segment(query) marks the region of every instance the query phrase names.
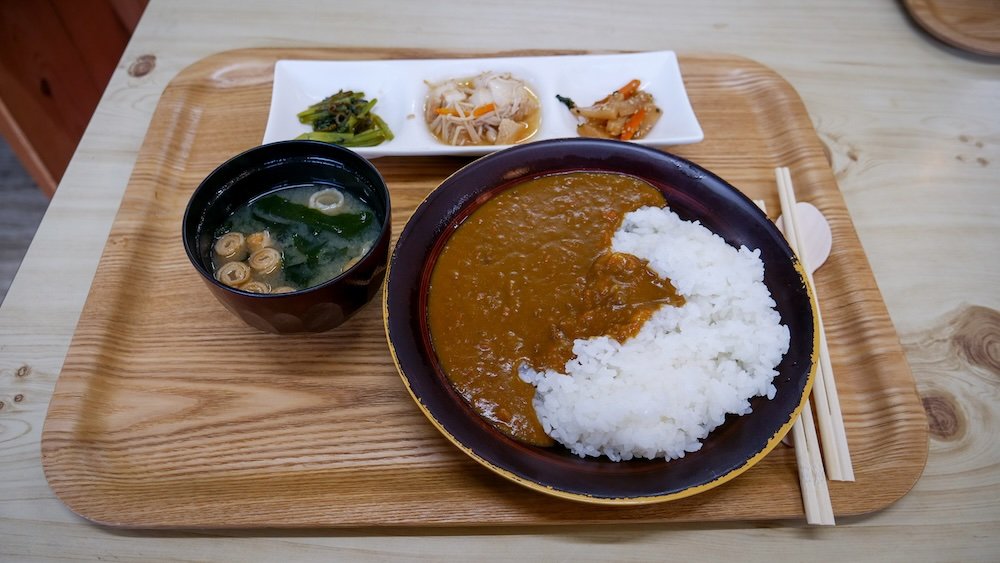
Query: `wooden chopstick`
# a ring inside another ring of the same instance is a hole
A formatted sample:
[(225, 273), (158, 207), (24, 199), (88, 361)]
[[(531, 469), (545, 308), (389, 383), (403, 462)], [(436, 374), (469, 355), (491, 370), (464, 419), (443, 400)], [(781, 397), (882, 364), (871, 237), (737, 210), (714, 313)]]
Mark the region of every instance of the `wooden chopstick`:
[[(792, 434), (801, 491), (807, 523), (815, 525), (835, 525), (835, 521), (820, 450), (810, 404), (807, 403), (793, 425)], [(765, 203), (761, 200), (754, 200), (755, 204), (766, 213)]]
[(815, 291), (816, 286), (806, 257), (798, 243), (801, 239), (797, 216), (795, 211), (797, 203), (789, 168), (781, 167), (775, 170), (785, 229), (786, 239), (791, 235), (796, 240), (796, 244), (791, 246), (798, 256), (808, 282), (813, 289), (817, 305), (816, 309), (819, 338), (819, 363), (814, 388), (814, 398), (816, 405), (827, 472), (832, 480), (849, 481), (855, 480), (840, 404), (828, 348), (825, 330), (819, 305), (819, 298)]
[[(835, 480), (842, 480), (841, 467), (833, 429), (829, 414), (829, 404), (821, 362), (816, 365), (816, 376), (813, 384), (812, 399), (816, 407), (820, 428), (820, 434), (823, 438), (822, 445), (827, 476)], [(798, 227), (797, 216), (792, 210), (796, 207), (794, 192), (790, 193), (789, 186), (785, 177), (788, 168), (779, 168), (775, 170), (780, 204), (781, 204), (784, 235), (791, 248), (799, 258), (800, 263), (810, 286), (815, 287), (809, 273), (810, 269), (802, 250), (801, 231)], [(813, 290), (817, 305), (816, 310), (819, 315), (818, 301)], [(822, 322), (818, 319), (818, 325), (822, 327)]]
[[(802, 430), (802, 437), (794, 433), (797, 465), (805, 510), (807, 523), (818, 525), (835, 525), (835, 519), (832, 504), (821, 457), (818, 439), (810, 405), (807, 403), (796, 423)], [(810, 508), (807, 503), (806, 490), (811, 495), (815, 495), (815, 504)], [(809, 459), (808, 463), (801, 462), (802, 458)]]

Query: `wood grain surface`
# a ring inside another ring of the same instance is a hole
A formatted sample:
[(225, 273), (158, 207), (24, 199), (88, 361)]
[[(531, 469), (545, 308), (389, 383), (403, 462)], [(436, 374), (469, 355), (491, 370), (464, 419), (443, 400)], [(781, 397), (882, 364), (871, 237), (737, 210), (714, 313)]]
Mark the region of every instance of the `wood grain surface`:
[[(179, 238), (181, 214), (192, 190), (206, 174), (228, 157), (258, 143), (265, 125), (274, 59), (283, 58), (371, 59), (446, 56), (442, 52), (365, 49), (257, 49), (221, 53), (189, 66), (169, 84), (158, 105), (109, 238), (49, 408), (42, 443), (43, 463), (51, 489), (78, 514), (108, 525), (147, 527), (239, 527), (527, 524), (717, 520), (801, 517), (793, 452), (780, 448), (734, 482), (688, 500), (627, 510), (588, 506), (549, 498), (507, 482), (475, 464), (436, 433), (409, 398), (389, 359), (378, 306), (371, 304), (341, 329), (317, 336), (279, 337), (255, 332), (227, 313), (207, 292), (184, 256)], [(854, 483), (830, 483), (835, 511), (843, 516), (879, 510), (904, 495), (919, 477), (927, 457), (927, 421), (908, 366), (818, 137), (795, 91), (775, 73), (752, 61), (730, 56), (685, 56), (680, 61), (691, 101), (706, 133), (706, 142), (673, 149), (716, 172), (747, 193), (778, 209), (772, 168), (791, 166), (800, 201), (811, 201), (828, 216), (834, 235), (834, 254), (816, 276), (858, 480)], [(466, 158), (383, 158), (374, 162), (390, 185), (396, 233), (419, 201)]]
[(43, 192), (51, 197), (73, 154), (132, 33), (146, 5), (146, 0), (97, 0), (87, 3), (41, 0), (32, 2), (3, 2), (0, 8), (0, 130)]
[(973, 53), (995, 57), (1000, 57), (1000, 0), (903, 0), (902, 4), (914, 20), (925, 30), (933, 36), (950, 45)]

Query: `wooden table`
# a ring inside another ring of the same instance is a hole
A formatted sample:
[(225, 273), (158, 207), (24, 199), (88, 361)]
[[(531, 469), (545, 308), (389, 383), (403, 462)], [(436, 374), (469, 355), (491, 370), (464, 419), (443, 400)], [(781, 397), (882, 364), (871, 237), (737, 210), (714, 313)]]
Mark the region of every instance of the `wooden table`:
[[(921, 34), (894, 2), (716, 2), (710, 7), (688, 2), (648, 1), (610, 7), (598, 2), (477, 4), (441, 1), (436, 3), (218, 2), (200, 1), (151, 2), (71, 163), (0, 313), (0, 560), (114, 558), (124, 560), (380, 559), (509, 558), (527, 552), (541, 559), (787, 558), (800, 559), (997, 560), (1000, 556), (1000, 453), (995, 428), (1000, 410), (1000, 66), (949, 49)], [(931, 426), (930, 459), (914, 490), (893, 506), (871, 515), (840, 520), (834, 529), (811, 529), (798, 522), (562, 527), (539, 529), (437, 529), (250, 531), (205, 534), (119, 531), (97, 527), (72, 514), (52, 495), (41, 470), (39, 443), (46, 409), (114, 216), (159, 96), (170, 79), (186, 66), (219, 50), (263, 46), (331, 46), (408, 47), (484, 52), (520, 49), (651, 50), (739, 53), (776, 69), (798, 90), (830, 155), (832, 165), (913, 371)]]

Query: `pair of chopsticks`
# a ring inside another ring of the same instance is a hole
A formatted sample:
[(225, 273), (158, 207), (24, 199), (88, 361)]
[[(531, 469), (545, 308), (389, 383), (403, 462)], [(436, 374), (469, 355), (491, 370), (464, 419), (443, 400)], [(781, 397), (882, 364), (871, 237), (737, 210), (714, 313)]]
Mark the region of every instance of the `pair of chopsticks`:
[[(835, 525), (835, 521), (820, 450), (819, 443), (811, 407), (808, 403), (792, 426), (792, 434), (801, 491), (807, 523), (818, 525)], [(784, 218), (790, 217), (787, 212), (783, 212), (784, 229), (789, 245), (796, 254), (801, 256), (797, 243), (798, 239), (791, 231), (791, 221)], [(755, 204), (766, 213), (766, 207), (763, 200), (754, 200)], [(779, 186), (784, 181), (779, 172)], [(785, 208), (785, 201), (783, 197), (781, 207)], [(812, 389), (817, 389), (815, 381)]]
[[(808, 283), (812, 288), (817, 305), (816, 310), (819, 335), (819, 361), (811, 399), (816, 410), (822, 442), (817, 437), (816, 426), (811, 408), (806, 407), (792, 428), (800, 483), (807, 520), (809, 524), (834, 525), (834, 517), (826, 480), (828, 474), (831, 480), (854, 481), (854, 475), (828, 348), (814, 283), (795, 211), (797, 203), (790, 172), (787, 167), (775, 168), (785, 236), (789, 245), (799, 258)], [(757, 204), (763, 209), (763, 202)]]

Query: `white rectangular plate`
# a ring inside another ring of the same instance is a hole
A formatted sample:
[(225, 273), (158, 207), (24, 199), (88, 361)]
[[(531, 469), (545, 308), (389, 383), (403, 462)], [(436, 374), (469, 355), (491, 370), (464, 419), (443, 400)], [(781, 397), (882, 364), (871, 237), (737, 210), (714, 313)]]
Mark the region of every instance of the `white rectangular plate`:
[(528, 141), (576, 136), (576, 120), (556, 98), (556, 94), (571, 98), (582, 106), (590, 105), (633, 79), (640, 79), (642, 89), (652, 94), (663, 115), (647, 136), (634, 143), (659, 146), (695, 143), (703, 140), (703, 133), (687, 97), (675, 54), (669, 51), (628, 54), (462, 59), (354, 61), (321, 61), (281, 60), (276, 63), (271, 104), (263, 143), (293, 139), (310, 128), (298, 122), (297, 113), (341, 89), (363, 91), (368, 99), (378, 98), (373, 111), (383, 118), (394, 133), (395, 138), (378, 146), (352, 149), (366, 157), (421, 155), (484, 155), (506, 146), (452, 146), (439, 141), (429, 130), (423, 117), (427, 83), (473, 76), (485, 71), (508, 72), (527, 83), (539, 98), (541, 105), (540, 128)]

